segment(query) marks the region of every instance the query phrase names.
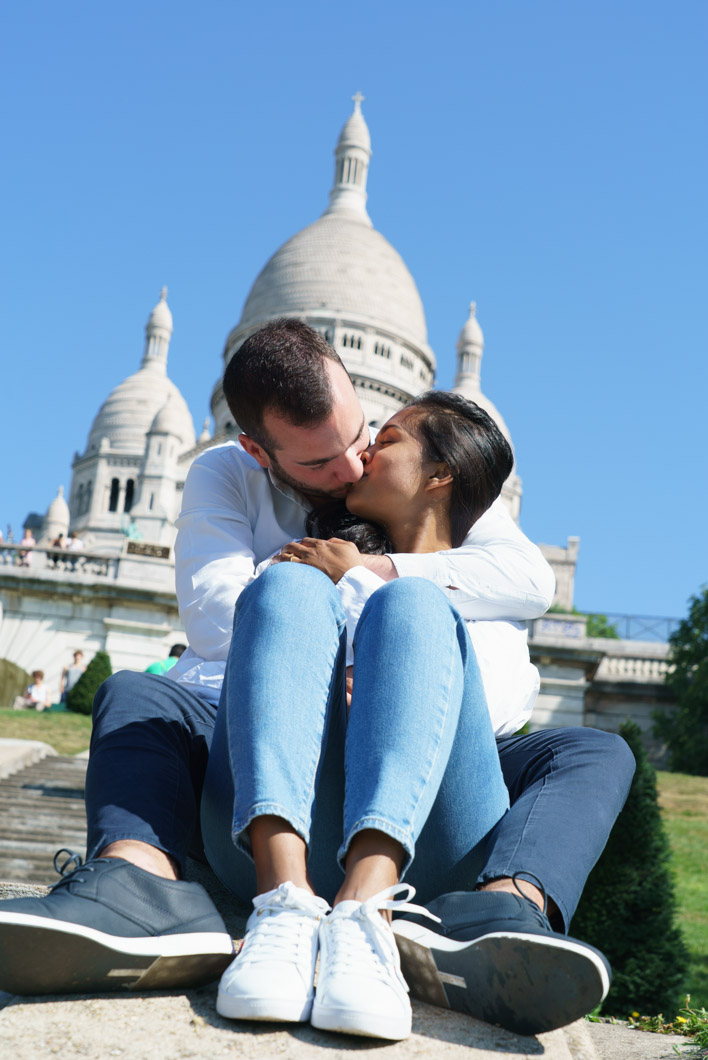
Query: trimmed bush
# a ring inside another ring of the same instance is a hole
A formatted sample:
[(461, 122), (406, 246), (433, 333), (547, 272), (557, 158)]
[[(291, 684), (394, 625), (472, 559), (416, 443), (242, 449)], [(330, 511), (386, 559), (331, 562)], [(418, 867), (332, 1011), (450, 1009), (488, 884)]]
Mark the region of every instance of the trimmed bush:
[(708, 776), (708, 587), (703, 587), (700, 593), (691, 597), (689, 614), (669, 638), (671, 668), (664, 680), (676, 698), (679, 710), (669, 713), (655, 713), (654, 734), (665, 740), (668, 747), (670, 770), (700, 776)]
[(67, 710), (77, 713), (91, 716), (95, 694), (100, 686), (112, 673), (112, 669), (110, 659), (107, 653), (99, 651), (93, 658), (75, 685), (67, 694), (66, 702)]
[(603, 1015), (626, 1017), (636, 1010), (643, 1015), (672, 1014), (678, 1011), (683, 1000), (682, 990), (688, 966), (688, 953), (679, 928), (675, 922), (677, 910), (670, 860), (670, 852), (657, 801), (656, 774), (646, 755), (638, 726), (629, 720), (619, 730), (635, 756), (637, 767), (626, 803), (614, 827), (604, 851), (590, 876), (571, 927), (571, 934), (593, 945), (605, 953), (613, 968), (613, 985), (602, 1007)]

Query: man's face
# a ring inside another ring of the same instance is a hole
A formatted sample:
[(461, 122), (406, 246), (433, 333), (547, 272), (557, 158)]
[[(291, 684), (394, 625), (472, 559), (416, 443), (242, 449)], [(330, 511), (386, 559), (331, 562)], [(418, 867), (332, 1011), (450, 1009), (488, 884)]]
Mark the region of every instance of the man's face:
[(346, 496), (350, 485), (361, 477), (363, 470), (360, 455), (369, 445), (369, 432), (364, 415), (351, 382), (343, 368), (335, 362), (327, 361), (326, 366), (334, 399), (332, 410), (328, 418), (316, 426), (300, 427), (267, 411), (264, 416), (264, 427), (272, 441), (269, 453), (246, 435), (239, 436), (243, 446), (263, 467), (270, 468), (281, 481), (311, 498), (341, 498)]

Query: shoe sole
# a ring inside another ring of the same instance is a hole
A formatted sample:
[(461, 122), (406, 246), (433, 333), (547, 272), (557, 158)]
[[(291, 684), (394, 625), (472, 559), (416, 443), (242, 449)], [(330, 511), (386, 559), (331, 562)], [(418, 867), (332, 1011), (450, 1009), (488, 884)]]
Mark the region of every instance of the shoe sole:
[(603, 1000), (609, 990), (610, 978), (603, 960), (593, 949), (561, 937), (519, 933), (494, 933), (469, 941), (453, 941), (407, 920), (394, 921), (393, 929), (401, 957), (402, 971), (414, 998), (440, 1007), (449, 1008), (522, 1035), (535, 1035), (565, 1026), (588, 1014)]
[(312, 997), (303, 1004), (301, 999), (292, 1000), (255, 997), (234, 997), (219, 989), (216, 1005), (217, 1013), (226, 1018), (240, 1020), (251, 1020), (277, 1022), (305, 1022), (309, 1020), (313, 1004)]
[(0, 989), (21, 995), (157, 990), (202, 985), (218, 979), (234, 958), (233, 941), (226, 933), (200, 933), (124, 938), (110, 935), (88, 927), (27, 914), (0, 914)]
[(408, 1038), (411, 1032), (411, 1017), (394, 1018), (346, 1008), (318, 1005), (315, 997), (310, 1021), (312, 1026), (318, 1029), (354, 1035), (392, 1040), (402, 1040)]

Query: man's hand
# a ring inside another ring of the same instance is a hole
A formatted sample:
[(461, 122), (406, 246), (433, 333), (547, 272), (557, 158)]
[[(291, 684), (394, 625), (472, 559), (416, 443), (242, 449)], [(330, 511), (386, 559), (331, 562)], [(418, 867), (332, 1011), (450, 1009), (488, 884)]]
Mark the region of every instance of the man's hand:
[(293, 542), (284, 546), (279, 555), (275, 559), (279, 562), (302, 562), (315, 567), (327, 575), (336, 584), (345, 573), (352, 567), (364, 564), (365, 557), (361, 554), (355, 544), (335, 538), (327, 540), (305, 538), (299, 542)]
[(347, 666), (346, 669), (345, 690), (347, 710), (349, 712), (352, 700), (353, 684), (353, 666)]
[(394, 563), (388, 555), (363, 555), (361, 563), (369, 570), (377, 575), (385, 581), (395, 580), (398, 576), (398, 573)]

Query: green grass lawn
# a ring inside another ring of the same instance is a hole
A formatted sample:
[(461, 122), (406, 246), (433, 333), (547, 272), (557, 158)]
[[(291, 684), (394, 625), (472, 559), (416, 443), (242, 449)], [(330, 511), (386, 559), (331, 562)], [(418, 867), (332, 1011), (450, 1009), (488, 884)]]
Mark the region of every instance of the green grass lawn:
[(679, 911), (679, 922), (691, 955), (688, 987), (693, 1008), (708, 1007), (708, 778), (663, 772), (658, 772), (659, 800), (672, 851)]
[(49, 744), (60, 754), (72, 755), (88, 749), (90, 740), (92, 721), (91, 717), (72, 713), (47, 711), (39, 713), (27, 711), (15, 711), (11, 709), (0, 709), (0, 738), (38, 740)]

